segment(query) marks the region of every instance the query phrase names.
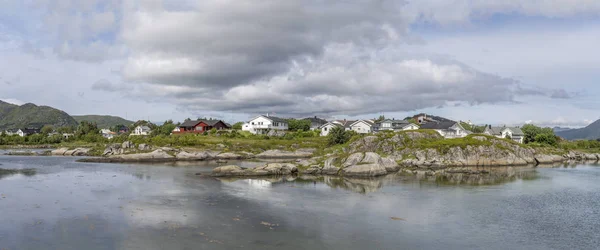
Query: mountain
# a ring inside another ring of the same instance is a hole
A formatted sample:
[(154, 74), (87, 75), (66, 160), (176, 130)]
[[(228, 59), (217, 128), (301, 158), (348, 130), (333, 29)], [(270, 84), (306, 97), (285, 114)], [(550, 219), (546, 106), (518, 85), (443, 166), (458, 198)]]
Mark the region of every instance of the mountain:
[(594, 140), (600, 138), (600, 120), (598, 120), (584, 128), (561, 131), (556, 132), (556, 136), (557, 135), (564, 138), (569, 140), (586, 139)]
[(29, 103), (20, 106), (0, 101), (0, 130), (23, 128), (40, 128), (46, 125), (52, 125), (56, 127), (69, 126), (77, 126), (77, 121), (63, 111), (47, 106), (39, 106)]
[(80, 116), (73, 116), (73, 117), (77, 122), (86, 121), (91, 122), (95, 122), (99, 128), (108, 128), (113, 127), (117, 125), (130, 125), (134, 123), (135, 122), (131, 121), (116, 116), (98, 115), (82, 115)]
[(571, 130), (571, 128), (558, 127), (554, 127), (553, 130), (555, 133), (564, 131)]

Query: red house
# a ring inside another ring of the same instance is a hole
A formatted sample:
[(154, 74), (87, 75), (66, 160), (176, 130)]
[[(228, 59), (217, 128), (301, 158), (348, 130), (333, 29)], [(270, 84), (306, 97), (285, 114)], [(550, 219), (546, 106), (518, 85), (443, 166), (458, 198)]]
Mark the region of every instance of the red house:
[(214, 128), (218, 130), (229, 129), (231, 128), (223, 121), (214, 119), (206, 120), (194, 120), (186, 121), (174, 129), (173, 134), (190, 133), (203, 133), (210, 130)]

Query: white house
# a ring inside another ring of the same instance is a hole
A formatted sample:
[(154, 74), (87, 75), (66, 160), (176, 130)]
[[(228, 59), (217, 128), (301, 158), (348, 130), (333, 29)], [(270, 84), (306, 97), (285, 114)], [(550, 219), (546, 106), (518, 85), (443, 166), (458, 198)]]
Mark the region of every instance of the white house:
[(495, 136), (498, 138), (509, 138), (516, 142), (520, 143), (524, 143), (524, 134), (522, 130), (520, 128), (516, 127), (495, 127), (489, 126), (485, 128), (484, 134)]
[(364, 134), (373, 132), (373, 126), (375, 125), (373, 121), (371, 120), (358, 120), (351, 124), (350, 125), (350, 130), (354, 131), (357, 133), (359, 133)]
[(25, 128), (23, 129), (18, 129), (15, 134), (19, 135), (20, 137), (24, 137), (28, 135), (38, 134), (40, 133), (40, 129), (30, 128)]
[(267, 134), (269, 131), (274, 130), (281, 131), (288, 130), (288, 122), (284, 119), (267, 115), (259, 115), (241, 126), (243, 131), (248, 131), (253, 134)]
[(18, 130), (12, 129), (8, 129), (4, 131), (4, 135), (5, 134), (9, 136), (15, 135), (16, 134)]
[(343, 128), (343, 125), (340, 124), (335, 122), (329, 122), (319, 127), (320, 131), (321, 129), (320, 136), (327, 136), (333, 128), (338, 127)]
[(104, 138), (111, 139), (116, 135), (116, 133), (111, 131), (112, 130), (106, 129), (102, 129), (101, 128), (100, 133)]
[(133, 135), (148, 135), (152, 132), (151, 131), (150, 127), (146, 126), (137, 126), (132, 134)]
[(375, 124), (373, 127), (374, 132), (390, 130), (388, 131), (400, 131), (411, 130), (415, 130), (419, 129), (419, 126), (415, 124), (405, 120), (386, 119)]
[(429, 122), (421, 125), (421, 129), (431, 129), (436, 131), (442, 136), (447, 139), (452, 138), (462, 138), (472, 133), (462, 127), (459, 123), (452, 121), (447, 121), (443, 122)]

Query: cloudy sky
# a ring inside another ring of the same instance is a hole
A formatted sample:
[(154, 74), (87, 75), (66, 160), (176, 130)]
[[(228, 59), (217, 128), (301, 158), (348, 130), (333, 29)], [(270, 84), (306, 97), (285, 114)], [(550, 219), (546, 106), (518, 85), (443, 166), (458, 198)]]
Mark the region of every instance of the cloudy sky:
[(582, 126), (599, 118), (600, 68), (600, 1), (590, 0), (244, 0), (0, 0), (0, 99), (19, 104), (30, 102), (59, 108), (71, 114), (107, 114), (156, 121), (211, 116), (231, 121), (244, 120), (256, 114), (269, 113), (284, 117), (371, 118), (380, 115), (401, 118), (421, 111), (458, 120), (470, 120), (476, 123), (509, 124), (537, 123), (543, 125)]

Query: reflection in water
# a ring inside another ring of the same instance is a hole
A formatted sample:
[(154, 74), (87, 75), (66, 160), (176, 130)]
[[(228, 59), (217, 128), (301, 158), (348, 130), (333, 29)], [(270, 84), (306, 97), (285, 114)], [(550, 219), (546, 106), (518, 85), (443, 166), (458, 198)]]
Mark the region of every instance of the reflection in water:
[(348, 190), (357, 193), (365, 194), (375, 192), (386, 186), (399, 185), (403, 183), (414, 181), (424, 181), (445, 185), (449, 184), (458, 185), (494, 185), (501, 184), (518, 180), (533, 180), (537, 178), (537, 173), (534, 167), (463, 167), (459, 168), (451, 168), (436, 170), (402, 172), (397, 174), (391, 174), (386, 176), (369, 178), (355, 178), (336, 176), (322, 176), (304, 175), (298, 176), (260, 177), (250, 178), (246, 177), (234, 178), (236, 177), (216, 178), (224, 183), (245, 183), (249, 188), (260, 189), (270, 188), (279, 185), (289, 183), (297, 185), (306, 185), (322, 183), (332, 188)]
[(6, 169), (0, 168), (0, 179), (12, 175), (21, 174), (25, 176), (32, 176), (36, 174), (36, 169)]

